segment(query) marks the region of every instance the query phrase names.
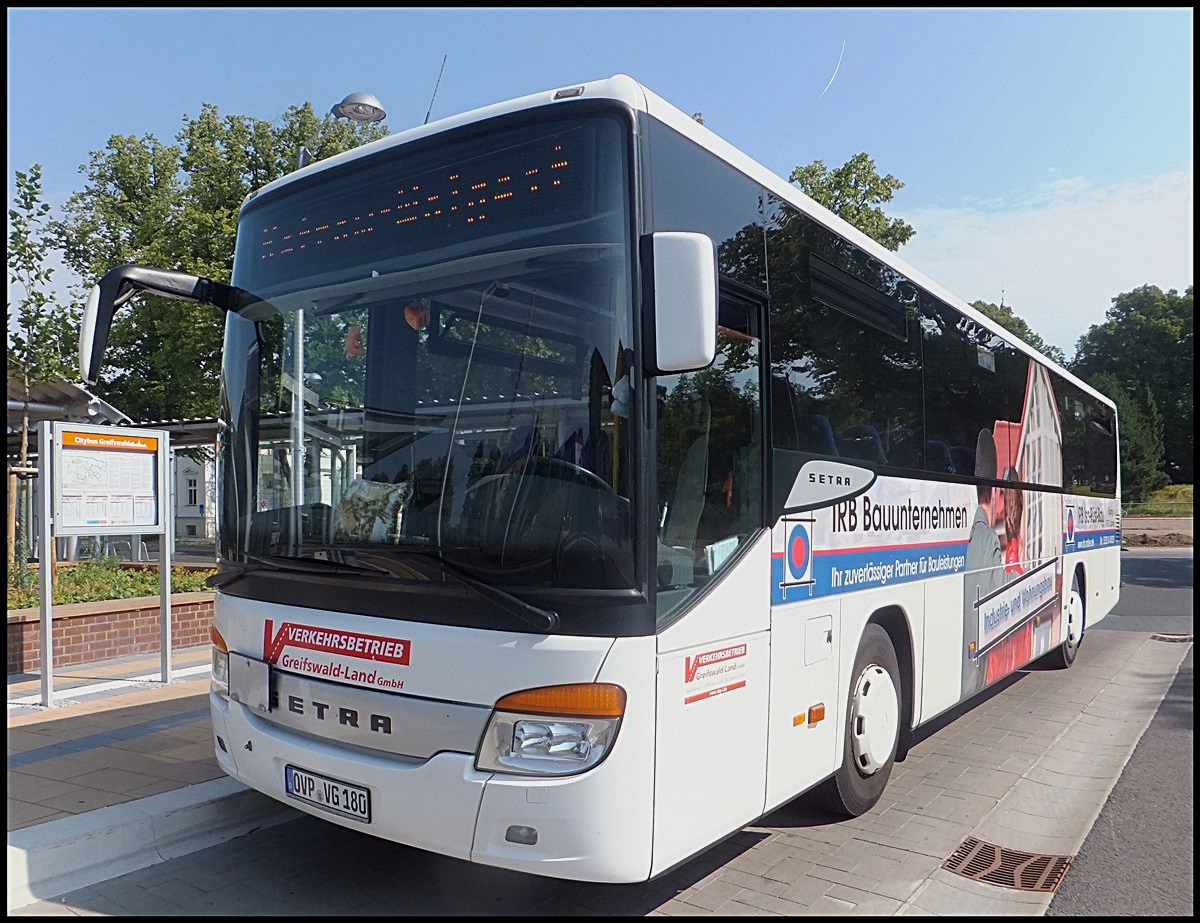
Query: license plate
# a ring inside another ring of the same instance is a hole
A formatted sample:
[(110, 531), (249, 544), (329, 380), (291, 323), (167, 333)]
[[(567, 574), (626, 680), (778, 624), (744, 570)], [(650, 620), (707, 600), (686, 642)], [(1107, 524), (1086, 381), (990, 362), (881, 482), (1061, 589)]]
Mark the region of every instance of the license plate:
[(285, 765), (285, 786), (287, 794), (296, 799), (340, 815), (367, 823), (371, 822), (370, 792), (367, 788), (289, 765)]

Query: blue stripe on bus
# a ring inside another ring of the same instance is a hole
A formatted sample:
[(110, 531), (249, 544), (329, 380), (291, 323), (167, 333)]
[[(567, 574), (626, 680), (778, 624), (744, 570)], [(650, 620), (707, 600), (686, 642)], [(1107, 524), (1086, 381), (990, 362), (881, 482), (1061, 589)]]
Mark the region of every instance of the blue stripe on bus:
[(1070, 541), (1066, 535), (1063, 536), (1063, 553), (1070, 553), (1104, 547), (1120, 546), (1120, 529), (1099, 529), (1101, 530), (1078, 531), (1074, 532), (1074, 541)]
[(887, 545), (841, 550), (824, 550), (813, 553), (808, 569), (799, 576), (788, 571), (783, 553), (773, 553), (771, 561), (771, 603), (775, 605), (821, 596), (828, 596), (897, 583), (911, 582), (965, 571), (966, 540), (954, 542)]

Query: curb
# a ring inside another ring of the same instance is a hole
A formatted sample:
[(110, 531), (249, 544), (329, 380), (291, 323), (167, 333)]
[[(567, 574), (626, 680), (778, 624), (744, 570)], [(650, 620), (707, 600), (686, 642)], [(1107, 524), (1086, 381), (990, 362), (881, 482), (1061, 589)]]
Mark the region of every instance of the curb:
[(229, 777), (8, 832), (8, 911), (83, 888), (265, 828), (297, 818), (300, 812), (253, 790)]

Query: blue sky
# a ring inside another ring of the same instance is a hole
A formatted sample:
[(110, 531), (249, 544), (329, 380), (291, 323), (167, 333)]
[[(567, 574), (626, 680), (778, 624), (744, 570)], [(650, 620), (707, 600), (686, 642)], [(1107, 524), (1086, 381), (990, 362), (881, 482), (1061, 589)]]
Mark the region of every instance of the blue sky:
[(114, 135), (154, 136), (166, 144), (208, 102), (225, 114), (273, 120), (308, 100), (321, 113), (352, 91), (370, 91), (384, 103), (392, 131), (504, 99), (619, 73), (629, 74), (688, 113), (702, 112), (706, 125), (779, 175), (819, 159), (833, 169), (862, 151), (905, 185), (883, 209), (918, 231), (899, 255), (964, 299), (1006, 303), (1044, 339), (1072, 356), (1077, 338), (1103, 319), (1113, 297), (1146, 284), (1182, 291), (1193, 282), (1193, 12), (1192, 8), (1102, 9), (581, 8), (61, 9), (8, 7), (8, 205), (15, 195), (15, 171), (42, 164), (45, 199), (56, 207), (84, 184), (79, 168)]

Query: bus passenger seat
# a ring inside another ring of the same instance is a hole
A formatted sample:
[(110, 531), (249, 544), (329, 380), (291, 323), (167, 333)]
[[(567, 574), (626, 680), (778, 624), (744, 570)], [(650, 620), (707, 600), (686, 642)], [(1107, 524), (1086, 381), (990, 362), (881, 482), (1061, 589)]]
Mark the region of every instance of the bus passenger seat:
[(837, 441), (839, 452), (843, 456), (881, 464), (887, 464), (887, 458), (883, 451), (881, 438), (875, 427), (868, 425), (856, 425), (845, 428), (838, 434)]
[(956, 445), (948, 447), (953, 466), (951, 470), (973, 476), (975, 468), (975, 450), (967, 446)]
[(802, 414), (797, 417), (796, 424), (798, 439), (798, 450), (820, 455), (835, 456), (839, 454), (828, 417), (818, 414)]
[(929, 471), (941, 473), (955, 473), (956, 467), (951, 455), (950, 450), (945, 442), (938, 440), (927, 440), (926, 445), (926, 467)]

